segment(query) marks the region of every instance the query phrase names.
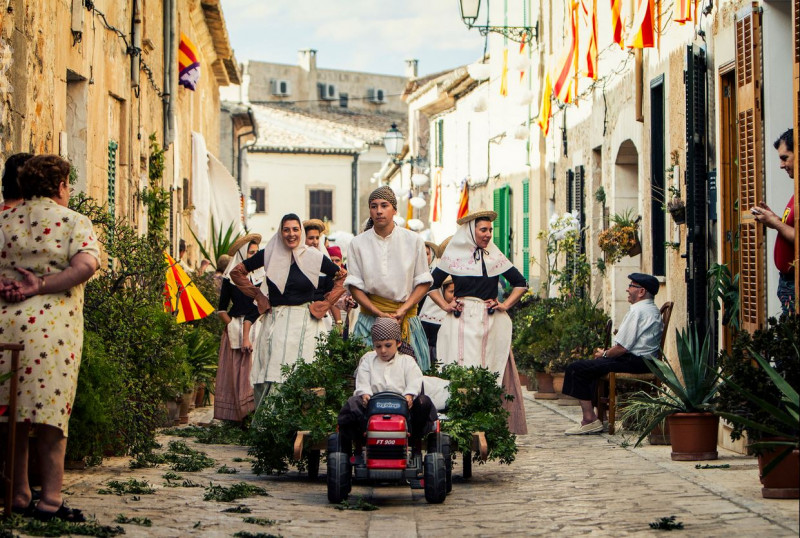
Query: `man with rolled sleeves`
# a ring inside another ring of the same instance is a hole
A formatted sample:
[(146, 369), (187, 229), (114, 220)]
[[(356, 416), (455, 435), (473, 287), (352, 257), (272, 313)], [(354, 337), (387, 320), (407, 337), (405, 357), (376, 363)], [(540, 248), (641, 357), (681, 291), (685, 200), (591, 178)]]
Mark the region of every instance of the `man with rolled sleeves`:
[(647, 358), (657, 358), (663, 329), (662, 319), (659, 309), (654, 303), (654, 297), (659, 289), (659, 282), (654, 276), (641, 273), (628, 274), (630, 282), (627, 288), (628, 302), (632, 305), (622, 322), (617, 333), (614, 346), (608, 349), (597, 349), (592, 359), (579, 361), (569, 364), (566, 369), (562, 393), (579, 399), (583, 416), (580, 424), (565, 431), (566, 435), (577, 435), (601, 433), (604, 425), (597, 415), (591, 400), (596, 391), (596, 383), (602, 377), (611, 372), (620, 373), (649, 373), (650, 371), (645, 362)]

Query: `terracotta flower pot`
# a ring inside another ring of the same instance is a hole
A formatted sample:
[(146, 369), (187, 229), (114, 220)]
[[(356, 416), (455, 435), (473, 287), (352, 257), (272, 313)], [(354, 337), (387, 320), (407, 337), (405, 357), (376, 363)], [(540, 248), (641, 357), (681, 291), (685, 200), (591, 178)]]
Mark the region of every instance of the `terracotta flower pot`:
[(195, 405), (196, 408), (202, 408), (205, 396), (205, 386), (198, 386), (196, 390)]
[(530, 381), (530, 379), (528, 375), (524, 373), (520, 372), (518, 372), (518, 376), (520, 385), (523, 386), (527, 387)]
[(758, 455), (759, 474), (762, 485), (762, 497), (777, 499), (795, 499), (800, 498), (800, 451), (796, 448), (764, 477), (763, 469), (782, 452), (782, 449), (777, 449)]
[(648, 440), (651, 445), (671, 445), (669, 422), (664, 422), (662, 427), (662, 425), (657, 426), (648, 436)]
[(535, 371), (536, 381), (536, 392), (534, 396), (535, 399), (555, 399), (558, 397), (554, 389), (554, 383), (553, 376), (548, 373)]
[(564, 381), (564, 375), (563, 371), (558, 373), (552, 373), (553, 381), (553, 387), (556, 394), (561, 394), (563, 389)]
[(717, 437), (719, 417), (710, 413), (676, 413), (668, 416), (667, 420), (669, 428), (672, 448), (671, 459), (678, 461), (690, 461), (713, 460), (718, 459), (717, 444)]

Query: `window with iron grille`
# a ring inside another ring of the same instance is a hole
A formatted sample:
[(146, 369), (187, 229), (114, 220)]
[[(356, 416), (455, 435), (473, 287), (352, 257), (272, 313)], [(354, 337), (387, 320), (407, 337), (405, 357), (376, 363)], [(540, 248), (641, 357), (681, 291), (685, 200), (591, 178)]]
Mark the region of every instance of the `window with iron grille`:
[(255, 210), (256, 213), (266, 213), (266, 189), (262, 187), (258, 188), (251, 188), (251, 199), (254, 200), (256, 205)]
[(333, 192), (330, 190), (309, 190), (309, 217), (322, 220), (333, 220)]
[(438, 119), (435, 125), (436, 155), (436, 166), (440, 167), (444, 166), (443, 160), (444, 142), (444, 128), (443, 119)]

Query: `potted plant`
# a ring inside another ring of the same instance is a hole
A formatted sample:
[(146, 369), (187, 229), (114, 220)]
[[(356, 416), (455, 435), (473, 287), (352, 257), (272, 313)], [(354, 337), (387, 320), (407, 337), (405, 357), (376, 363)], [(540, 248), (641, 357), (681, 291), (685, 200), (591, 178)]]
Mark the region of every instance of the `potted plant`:
[(599, 247), (606, 255), (606, 263), (613, 264), (619, 262), (624, 256), (635, 256), (641, 254), (641, 244), (638, 237), (638, 229), (641, 216), (634, 216), (633, 209), (629, 209), (620, 214), (614, 214), (610, 217), (612, 223), (610, 227), (600, 232), (598, 240)]
[(655, 393), (641, 392), (631, 398), (636, 404), (651, 411), (641, 430), (637, 446), (666, 418), (669, 428), (672, 448), (671, 459), (681, 461), (691, 461), (717, 459), (717, 431), (720, 417), (712, 412), (722, 382), (710, 366), (714, 353), (707, 333), (701, 343), (696, 331), (692, 328), (677, 333), (677, 348), (679, 371), (674, 370), (668, 360), (648, 359), (646, 364), (660, 383), (654, 384), (645, 382)]
[(777, 320), (771, 317), (767, 328), (750, 335), (744, 332), (737, 334), (730, 353), (722, 354), (720, 375), (727, 381), (721, 390), (718, 406), (721, 416), (732, 423), (731, 437), (734, 441), (746, 435), (749, 442), (748, 448), (758, 456), (761, 480), (763, 485), (762, 494), (765, 498), (797, 498), (800, 478), (798, 470), (798, 408), (796, 387), (800, 386), (800, 316), (790, 315)]
[[(197, 393), (203, 391), (213, 388), (218, 365), (218, 358), (219, 340), (202, 328), (196, 327), (186, 334), (185, 341), (187, 348), (187, 356), (186, 361), (190, 369)], [(203, 400), (198, 397), (195, 402), (202, 406)]]
[(686, 205), (680, 196), (680, 190), (675, 187), (669, 187), (669, 192), (673, 195), (670, 201), (667, 202), (667, 208), (675, 223), (679, 225), (686, 223)]
[(545, 371), (545, 362), (542, 358), (542, 340), (552, 331), (552, 311), (554, 307), (561, 300), (554, 298), (542, 298), (527, 292), (512, 311), (513, 335), (512, 347), (519, 371), (528, 372), (533, 375), (533, 379), (529, 379), (528, 390), (536, 390), (535, 399), (557, 399), (553, 386), (553, 379), (551, 374)]

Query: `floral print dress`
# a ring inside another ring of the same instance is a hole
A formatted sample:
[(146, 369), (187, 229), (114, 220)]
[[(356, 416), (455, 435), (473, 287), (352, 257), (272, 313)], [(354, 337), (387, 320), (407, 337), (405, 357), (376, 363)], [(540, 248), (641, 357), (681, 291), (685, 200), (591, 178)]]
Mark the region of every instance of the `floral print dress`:
[[(17, 421), (56, 426), (66, 436), (77, 384), (83, 340), (83, 316), (84, 284), (60, 292), (33, 296), (20, 303), (7, 303), (0, 297), (0, 342), (24, 344), (25, 348), (21, 354), (18, 378)], [(38, 276), (58, 273), (69, 266), (71, 258), (82, 251), (99, 258), (99, 247), (89, 218), (57, 204), (52, 199), (38, 197), (0, 213), (0, 276), (17, 280), (21, 278), (15, 267), (26, 268)], [(11, 352), (0, 352), (0, 375), (11, 371)], [(0, 403), (8, 402), (9, 382), (0, 385)]]

